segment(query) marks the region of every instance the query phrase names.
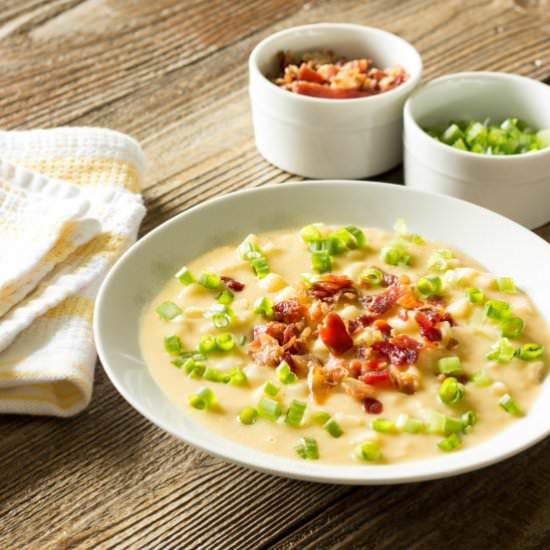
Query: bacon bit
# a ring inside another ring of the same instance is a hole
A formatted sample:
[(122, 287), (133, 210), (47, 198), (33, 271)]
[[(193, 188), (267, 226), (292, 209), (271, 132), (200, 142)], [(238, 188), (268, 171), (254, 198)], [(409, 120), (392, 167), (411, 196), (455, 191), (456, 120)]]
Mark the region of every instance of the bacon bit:
[(413, 309), (418, 307), (422, 305), (422, 302), (417, 299), (411, 287), (407, 285), (401, 287), (401, 297), (397, 301), (397, 303), (406, 309)]
[(377, 399), (370, 397), (363, 400), (363, 407), (367, 414), (380, 414), (383, 410), (383, 404)]
[(307, 382), (308, 380), (308, 386), (314, 399), (318, 404), (322, 404), (328, 397), (332, 388), (328, 383), (325, 376), (323, 374), (320, 362), (318, 362), (309, 368)]
[(419, 381), (418, 374), (414, 371), (409, 370), (407, 371), (402, 371), (392, 364), (389, 368), (390, 379), (393, 385), (400, 391), (407, 394), (413, 394), (419, 389)]
[(337, 355), (343, 354), (353, 346), (353, 341), (346, 329), (344, 322), (338, 314), (334, 312), (330, 312), (325, 319), (324, 323), (319, 330), (319, 334), (322, 340), (331, 351)]
[(350, 361), (349, 367), (350, 375), (356, 378), (357, 378), (362, 374), (363, 368), (363, 362), (358, 359), (354, 359)]
[(325, 80), (321, 74), (311, 68), (304, 62), (299, 68), (297, 76), (298, 80), (321, 83), (321, 84), (325, 82)]
[(277, 303), (273, 305), (273, 318), (277, 321), (285, 323), (294, 323), (303, 319), (305, 315), (304, 308), (296, 299), (289, 299)]
[(374, 313), (381, 315), (388, 311), (397, 301), (401, 295), (401, 287), (394, 285), (392, 285), (382, 292), (374, 296), (368, 305), (369, 310)]
[(242, 291), (245, 287), (245, 284), (238, 281), (230, 277), (226, 276), (222, 276), (220, 277), (225, 286), (231, 290), (238, 292)]
[(442, 296), (438, 295), (431, 295), (427, 297), (427, 302), (431, 304), (431, 305), (440, 306), (444, 306), (445, 304), (445, 300)]
[(344, 275), (323, 275), (321, 280), (314, 282), (308, 291), (309, 295), (316, 299), (329, 302), (332, 301), (337, 301), (342, 293), (347, 292), (351, 292), (355, 293), (351, 279)]
[(383, 370), (367, 372), (358, 378), (364, 383), (373, 385), (382, 384), (390, 382), (390, 375), (388, 369), (383, 369)]
[(448, 322), (452, 327), (457, 325), (456, 321), (454, 319), (450, 313), (446, 312), (444, 312), (441, 318), (441, 322)]
[(309, 311), (309, 316), (311, 320), (315, 322), (320, 321), (323, 317), (325, 313), (323, 310), (322, 303), (320, 302), (315, 302), (310, 306)]
[(374, 321), (373, 326), (382, 333), (383, 337), (386, 339), (390, 338), (392, 329), (391, 325), (386, 321), (382, 319), (381, 319)]
[(399, 277), (399, 282), (404, 285), (409, 284), (411, 283), (410, 278), (409, 276), (405, 274), (401, 274)]
[(354, 334), (356, 332), (362, 327), (362, 324), (357, 318), (347, 321), (347, 329), (350, 334)]
[(382, 285), (384, 287), (389, 287), (398, 283), (399, 279), (397, 275), (392, 274), (385, 272), (383, 272), (383, 276)]
[(357, 318), (356, 320), (360, 322), (362, 326), (366, 327), (367, 326), (371, 325), (373, 323), (377, 320), (379, 316), (375, 314), (367, 313), (365, 313)]
[(346, 393), (354, 398), (362, 401), (367, 398), (373, 398), (376, 392), (374, 387), (354, 378), (347, 377), (342, 383), (342, 387), (343, 386)]
[(276, 339), (265, 333), (261, 333), (258, 338), (258, 340), (256, 340), (250, 344), (248, 350), (254, 361), (261, 366), (276, 368), (280, 363), (283, 356), (283, 348), (278, 343)]
[(421, 333), (428, 341), (433, 342), (441, 341), (442, 337), (442, 333), (440, 329), (435, 326), (435, 325), (440, 319), (439, 315), (431, 315), (426, 311), (418, 311), (415, 316), (415, 320), (419, 326)]
[(394, 365), (398, 365), (402, 366), (407, 364), (411, 365), (415, 363), (418, 357), (418, 351), (422, 345), (419, 342), (405, 335), (398, 335), (390, 340), (374, 342), (372, 348), (381, 355), (385, 357)]
[(259, 325), (265, 327), (264, 332), (273, 338), (277, 340), (280, 345), (282, 345), (284, 340), (284, 334), (286, 327), (285, 323), (277, 322), (271, 322), (266, 325)]
[(456, 339), (451, 337), (448, 341), (446, 347), (446, 349), (451, 350), (455, 348), (459, 345), (459, 341)]
[(401, 320), (406, 321), (409, 319), (409, 314), (407, 310), (403, 308), (401, 308), (398, 313), (398, 316)]
[(317, 83), (301, 80), (293, 82), (290, 86), (290, 89), (294, 92), (302, 95), (306, 95), (316, 97), (334, 99), (343, 99), (363, 97), (373, 95), (373, 92), (369, 91), (363, 91), (350, 88), (333, 88)]

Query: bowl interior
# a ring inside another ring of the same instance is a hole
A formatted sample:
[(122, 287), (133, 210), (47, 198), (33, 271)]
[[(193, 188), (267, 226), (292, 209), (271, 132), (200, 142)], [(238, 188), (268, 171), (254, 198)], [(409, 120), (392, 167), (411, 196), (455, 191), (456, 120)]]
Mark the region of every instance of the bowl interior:
[(134, 245), (117, 263), (104, 282), (98, 296), (94, 321), (94, 332), (100, 358), (108, 375), (121, 394), (139, 411), (157, 425), (189, 443), (235, 462), (276, 474), (317, 481), (347, 483), (392, 483), (440, 477), (474, 469), (511, 455), (541, 439), (550, 431), (550, 380), (546, 379), (539, 397), (528, 415), (483, 444), (457, 453), (409, 463), (374, 466), (345, 466), (313, 464), (268, 455), (229, 441), (196, 425), (183, 412), (170, 402), (153, 380), (143, 361), (138, 340), (138, 328), (143, 308), (181, 265), (212, 247), (239, 241), (249, 233), (281, 228), (297, 228), (314, 221), (391, 228), (396, 218), (403, 217), (412, 231), (448, 244), (464, 251), (495, 273), (509, 275), (532, 297), (546, 321), (550, 322), (550, 289), (547, 284), (550, 267), (550, 246), (528, 230), (492, 212), (453, 198), (381, 183), (333, 181), (278, 185), (231, 194), (208, 202), (183, 213), (161, 226)]
[(256, 66), (264, 76), (273, 77), (278, 74), (279, 68), (277, 56), (278, 52), (289, 50), (298, 55), (310, 51), (322, 49), (332, 50), (336, 55), (351, 58), (370, 57), (378, 67), (385, 68), (395, 64), (401, 64), (412, 75), (418, 74), (422, 68), (419, 56), (415, 49), (404, 40), (397, 36), (379, 29), (349, 24), (317, 24), (293, 28), (275, 34), (263, 41), (256, 50)]
[(475, 120), (482, 121), (489, 117), (493, 123), (499, 123), (506, 118), (513, 117), (523, 119), (535, 129), (550, 128), (550, 87), (528, 78), (502, 73), (481, 73), (461, 73), (440, 78), (429, 83), (416, 92), (410, 99), (410, 112), (416, 123), (422, 127), (444, 124), (453, 119)]

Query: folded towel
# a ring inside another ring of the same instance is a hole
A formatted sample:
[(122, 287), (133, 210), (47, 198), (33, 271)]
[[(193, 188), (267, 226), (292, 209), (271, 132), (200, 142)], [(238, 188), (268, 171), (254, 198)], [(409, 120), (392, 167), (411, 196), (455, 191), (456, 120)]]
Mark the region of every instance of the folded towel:
[(143, 172), (143, 154), (138, 144), (128, 136), (109, 130), (86, 128), (62, 128), (58, 129), (14, 132), (0, 132), (0, 334), (0, 412), (42, 415), (71, 416), (83, 410), (91, 399), (94, 368), (96, 359), (91, 326), (94, 300), (101, 281), (114, 261), (136, 238), (139, 225), (145, 213), (139, 193)]

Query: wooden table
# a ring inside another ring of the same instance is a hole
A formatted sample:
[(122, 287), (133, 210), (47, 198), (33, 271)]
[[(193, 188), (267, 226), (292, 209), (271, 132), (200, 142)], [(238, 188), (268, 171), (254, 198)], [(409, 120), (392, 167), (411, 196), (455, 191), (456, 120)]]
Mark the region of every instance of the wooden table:
[[(8, 129), (70, 125), (102, 125), (130, 133), (141, 141), (150, 163), (144, 196), (148, 210), (142, 233), (179, 212), (212, 196), (241, 188), (298, 179), (264, 162), (253, 143), (247, 92), (247, 57), (256, 42), (275, 31), (298, 24), (320, 21), (351, 21), (394, 31), (413, 43), (423, 55), (426, 80), (447, 72), (478, 69), (514, 72), (543, 80), (550, 78), (550, 0), (363, 1), (207, 0), (1, 0), (0, 5), (0, 124)], [(282, 548), (389, 548), (550, 548), (550, 440), (498, 465), (453, 479), (391, 487), (353, 487), (324, 485), (280, 479), (238, 467), (198, 452), (151, 425), (119, 396), (99, 366), (91, 408), (70, 420), (0, 416), (0, 548), (200, 548), (207, 549)], [(397, 170), (382, 178), (399, 183)], [(550, 241), (550, 228), (539, 231)]]

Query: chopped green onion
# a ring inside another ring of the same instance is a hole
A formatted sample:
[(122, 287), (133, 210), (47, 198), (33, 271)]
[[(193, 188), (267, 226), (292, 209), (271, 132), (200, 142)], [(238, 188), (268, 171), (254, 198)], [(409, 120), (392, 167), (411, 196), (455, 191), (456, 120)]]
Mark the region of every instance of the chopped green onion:
[(420, 235), (416, 234), (409, 234), (406, 224), (403, 219), (399, 218), (401, 219), (397, 219), (393, 227), (396, 232), (400, 238), (404, 239), (419, 245), (424, 244), (424, 239)]
[(417, 281), (416, 286), (417, 290), (424, 296), (429, 296), (436, 295), (440, 293), (442, 288), (442, 282), (440, 277), (436, 275), (430, 275), (421, 278)]
[(444, 249), (440, 249), (433, 252), (429, 258), (427, 268), (432, 271), (440, 272), (444, 272), (452, 268), (456, 262), (454, 255), (451, 250)]
[(395, 423), (393, 421), (383, 418), (377, 418), (372, 420), (370, 424), (370, 428), (378, 432), (385, 433), (395, 433), (397, 430)]
[(323, 424), (323, 429), (333, 437), (338, 438), (344, 433), (341, 427), (335, 419), (330, 418)]
[(213, 367), (207, 366), (204, 372), (203, 376), (206, 380), (218, 383), (226, 383), (227, 379), (226, 378), (226, 374), (221, 370)]
[(512, 338), (519, 336), (523, 330), (524, 324), (523, 320), (521, 318), (513, 316), (504, 318), (500, 322), (501, 334), (503, 337)]
[(364, 281), (371, 287), (378, 287), (382, 285), (384, 278), (384, 274), (379, 268), (371, 267), (361, 274), (360, 278)]
[(285, 418), (285, 423), (294, 426), (299, 426), (302, 422), (305, 411), (307, 406), (305, 402), (300, 401), (296, 400), (292, 400), (291, 402)]
[(190, 405), (194, 408), (201, 410), (209, 409), (213, 408), (217, 401), (214, 392), (209, 388), (205, 387), (199, 389), (193, 394), (188, 397), (188, 401)]
[(326, 421), (330, 419), (330, 414), (324, 411), (314, 411), (316, 412), (312, 413), (311, 417), (313, 421), (320, 424), (324, 424)]
[(304, 242), (308, 243), (313, 241), (317, 241), (322, 239), (322, 235), (319, 229), (314, 225), (310, 224), (302, 228), (300, 233), (302, 238)]
[(173, 335), (164, 338), (164, 347), (167, 352), (172, 355), (180, 355), (183, 350), (181, 339), (177, 335)]
[(241, 335), (239, 338), (238, 343), (239, 346), (243, 346), (245, 345), (247, 341), (247, 337), (245, 335)]
[(486, 358), (490, 360), (494, 360), (500, 363), (508, 363), (512, 360), (514, 356), (516, 351), (514, 347), (506, 337), (503, 337), (496, 342), (491, 348), (490, 351), (486, 354)]
[(176, 273), (175, 277), (180, 280), (181, 284), (187, 285), (195, 281), (194, 277), (189, 269), (185, 266), (184, 266)]
[(476, 386), (481, 387), (485, 387), (491, 385), (493, 381), (485, 369), (481, 368), (473, 373), (472, 377), (472, 381)]
[(296, 374), (292, 371), (290, 367), (286, 361), (282, 361), (276, 369), (276, 373), (279, 381), (284, 384), (292, 384), (297, 382), (297, 378)]
[(197, 379), (201, 378), (204, 373), (206, 368), (204, 364), (197, 361), (193, 358), (189, 358), (184, 362), (182, 367), (186, 374), (192, 378)]
[(462, 431), (463, 427), (462, 419), (445, 415), (437, 411), (429, 411), (425, 417), (426, 431), (429, 433), (434, 433), (443, 435), (447, 435), (454, 432)]
[(224, 381), (229, 384), (235, 386), (240, 386), (244, 385), (247, 381), (247, 377), (243, 370), (237, 367), (235, 367), (228, 370), (226, 377)]
[(214, 336), (210, 335), (202, 335), (200, 338), (198, 348), (201, 353), (205, 355), (216, 349), (216, 340)]
[(216, 346), (219, 351), (226, 352), (230, 351), (234, 348), (235, 344), (233, 336), (231, 333), (223, 333), (215, 337)]
[(344, 228), (355, 238), (356, 248), (364, 248), (367, 243), (367, 241), (363, 231), (355, 226), (353, 225), (349, 225)]
[(279, 388), (269, 380), (264, 384), (264, 385), (263, 389), (266, 394), (273, 397), (277, 395), (279, 391)]
[(340, 228), (329, 234), (328, 240), (331, 241), (336, 250), (336, 254), (342, 253), (350, 249), (357, 249), (357, 243), (354, 236), (344, 228)]
[(262, 315), (268, 319), (270, 319), (273, 315), (273, 303), (271, 299), (267, 297), (261, 297), (256, 300), (254, 307), (254, 313)]
[(450, 452), (457, 449), (461, 446), (461, 441), (460, 437), (457, 433), (453, 433), (445, 438), (439, 441), (437, 445), (439, 449), (445, 452)]
[(517, 290), (516, 289), (513, 279), (510, 277), (499, 277), (496, 281), (497, 287), (500, 291), (508, 293), (513, 293)]
[(239, 245), (238, 249), (241, 259), (248, 261), (253, 271), (258, 278), (263, 278), (270, 273), (270, 268), (267, 259), (253, 236), (249, 236)]
[(381, 257), (384, 262), (390, 265), (411, 265), (412, 261), (412, 257), (408, 252), (406, 246), (402, 243), (394, 243), (386, 245), (382, 248), (381, 253)]
[(515, 400), (508, 394), (504, 394), (499, 400), (499, 404), (501, 408), (502, 408), (508, 413), (513, 416), (523, 416), (523, 412)]
[(175, 303), (168, 301), (162, 303), (156, 308), (156, 312), (160, 318), (167, 321), (171, 320), (182, 313), (182, 309)]
[(375, 441), (365, 441), (355, 447), (354, 452), (355, 457), (360, 461), (373, 462), (377, 462), (381, 460), (382, 454), (378, 445)]
[(464, 396), (465, 392), (465, 386), (459, 382), (456, 378), (452, 377), (448, 377), (440, 385), (438, 393), (441, 400), (444, 404), (450, 405), (454, 405), (460, 402)]
[(258, 417), (258, 413), (255, 408), (251, 407), (252, 406), (247, 406), (242, 409), (239, 414), (238, 418), (241, 424), (246, 425), (250, 425), (255, 423)]
[(214, 303), (205, 313), (205, 317), (211, 319), (213, 325), (217, 328), (224, 328), (230, 325), (234, 317), (234, 314), (232, 310), (228, 305), (219, 303)]
[(332, 267), (332, 260), (330, 255), (328, 251), (324, 250), (317, 251), (313, 251), (311, 254), (312, 268), (319, 273), (323, 273), (331, 271)]
[(222, 304), (227, 305), (231, 304), (234, 298), (234, 294), (233, 293), (229, 288), (226, 287), (222, 289), (220, 293), (217, 297), (217, 301)]
[(475, 287), (469, 287), (465, 289), (465, 291), (468, 298), (471, 303), (479, 304), (483, 304), (485, 300), (485, 296), (484, 292), (480, 289)]
[(267, 259), (263, 256), (256, 258), (252, 259), (250, 263), (254, 273), (260, 280), (266, 276), (271, 272)]
[(425, 425), (423, 421), (409, 416), (405, 414), (401, 414), (397, 419), (396, 426), (399, 431), (411, 433), (419, 433), (425, 431)]
[(500, 320), (510, 315), (510, 305), (506, 302), (499, 300), (488, 300), (485, 305), (485, 313), (488, 318), (495, 320)]
[(320, 457), (318, 445), (315, 439), (310, 437), (302, 437), (299, 445), (295, 447), (296, 452), (304, 459), (316, 460)]
[(181, 358), (175, 358), (177, 359), (173, 359), (169, 362), (177, 368), (181, 368), (183, 366), (184, 362)]
[(281, 404), (277, 401), (266, 396), (262, 396), (257, 407), (258, 413), (261, 416), (272, 421), (275, 421), (281, 416), (282, 412)]
[(219, 289), (222, 285), (221, 278), (216, 274), (212, 272), (202, 272), (199, 278), (198, 283), (205, 288), (215, 290)]
[(449, 356), (438, 359), (438, 370), (440, 373), (452, 376), (462, 375), (464, 372), (459, 357), (455, 356)]
[(525, 361), (532, 361), (538, 359), (543, 356), (544, 352), (544, 347), (541, 345), (532, 342), (530, 343), (526, 343), (516, 350), (516, 355), (521, 359)]
[(463, 431), (466, 433), (470, 431), (473, 426), (477, 423), (477, 416), (475, 412), (471, 410), (470, 410), (461, 415), (461, 419), (463, 423)]

